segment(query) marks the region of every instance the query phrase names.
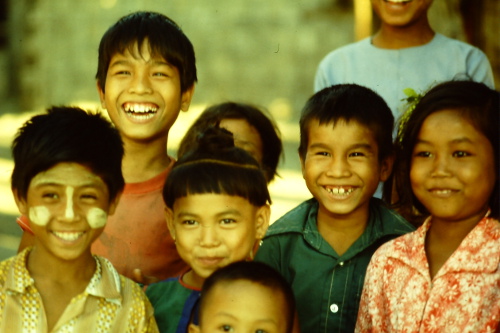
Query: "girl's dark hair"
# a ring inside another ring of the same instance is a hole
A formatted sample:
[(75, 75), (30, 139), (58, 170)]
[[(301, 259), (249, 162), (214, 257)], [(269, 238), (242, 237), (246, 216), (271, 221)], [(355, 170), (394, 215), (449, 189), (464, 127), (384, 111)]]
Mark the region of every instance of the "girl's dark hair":
[(16, 190), (20, 198), (26, 199), (31, 180), (39, 173), (45, 171), (62, 162), (71, 162), (80, 164), (87, 167), (104, 181), (108, 188), (110, 200), (114, 199), (124, 186), (124, 180), (122, 175), (121, 166), (124, 151), (122, 141), (118, 132), (111, 123), (99, 114), (91, 114), (79, 108), (73, 107), (52, 107), (44, 114), (34, 116), (23, 124), (19, 130), (12, 144), (12, 152), (14, 163), (14, 169), (12, 175), (12, 188)]
[[(386, 182), (387, 187), (394, 182), (397, 197), (392, 199), (395, 208), (412, 223), (419, 224), (430, 214), (414, 195), (411, 188), (410, 177), (411, 162), (413, 150), (423, 123), (428, 116), (436, 112), (444, 110), (456, 110), (489, 140), (493, 148), (494, 156), (495, 170), (499, 171), (499, 127), (500, 123), (499, 116), (500, 111), (499, 102), (499, 93), (492, 89), (488, 88), (485, 84), (471, 81), (450, 81), (439, 84), (428, 91), (422, 98), (409, 117), (406, 123), (402, 124), (403, 128), (396, 140), (396, 158), (393, 175), (393, 181)], [(492, 217), (499, 218), (499, 178), (497, 175), (495, 185), (489, 203)], [(386, 188), (383, 192), (388, 193), (390, 189)]]
[(253, 205), (259, 207), (271, 202), (264, 174), (258, 163), (250, 154), (234, 145), (232, 134), (225, 129), (210, 127), (199, 135), (196, 147), (191, 151), (180, 158), (175, 164), (167, 179), (163, 191), (163, 196), (165, 204), (172, 209), (176, 199), (192, 194), (204, 194), (209, 193), (224, 194), (241, 197), (248, 200)]
[(273, 121), (270, 115), (266, 115), (266, 111), (250, 104), (231, 102), (224, 102), (226, 103), (216, 104), (206, 109), (191, 126), (186, 133), (179, 146), (178, 153), (179, 158), (191, 150), (196, 143), (197, 136), (207, 128), (214, 126), (218, 127), (223, 119), (243, 119), (256, 129), (263, 143), (262, 164), (268, 182), (271, 182), (277, 174), (277, 169), (283, 150), (280, 133), (276, 125)]
[(201, 292), (200, 311), (200, 318), (203, 310), (207, 305), (206, 302), (211, 292), (217, 285), (224, 284), (240, 280), (252, 282), (266, 287), (277, 293), (281, 293), (284, 297), (287, 308), (285, 313), (283, 314), (287, 320), (288, 326), (286, 332), (292, 332), (295, 310), (295, 300), (293, 292), (287, 281), (283, 278), (281, 274), (271, 267), (261, 262), (252, 262), (240, 261), (228, 265), (216, 271), (205, 281)]

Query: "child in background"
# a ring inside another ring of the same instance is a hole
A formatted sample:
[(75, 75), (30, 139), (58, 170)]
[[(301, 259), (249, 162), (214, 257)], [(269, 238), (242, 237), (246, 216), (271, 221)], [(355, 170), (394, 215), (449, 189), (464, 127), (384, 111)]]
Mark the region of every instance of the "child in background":
[(12, 176), (12, 189), (16, 203), (21, 213), (28, 217), (34, 237), (34, 246), (25, 249), (16, 256), (0, 263), (0, 332), (158, 332), (151, 305), (139, 286), (131, 280), (119, 275), (108, 260), (91, 254), (90, 245), (102, 232), (108, 216), (114, 213), (124, 182), (120, 167), (124, 151), (118, 131), (102, 116), (88, 114), (81, 109), (68, 107), (54, 107), (46, 114), (34, 116), (21, 127), (12, 145), (14, 168)]
[(428, 12), (433, 0), (371, 0), (372, 6), (381, 23), (379, 30), (372, 36), (332, 51), (319, 63), (314, 84), (314, 90), (318, 91), (333, 84), (354, 83), (373, 89), (387, 102), (397, 120), (405, 107), (404, 101), (407, 97), (403, 91), (407, 88), (411, 88), (418, 93), (425, 90), (432, 84), (453, 79), (458, 76), (467, 77), (479, 82), (483, 82), (492, 88), (494, 87), (493, 73), (486, 55), (478, 48), (435, 32), (430, 25), (428, 18)]
[(429, 216), (419, 229), (385, 244), (375, 253), (368, 268), (356, 328), (356, 332), (498, 332), (500, 320), (500, 264), (499, 181), (499, 94), (483, 84), (468, 81), (445, 82), (431, 89), (421, 100), (411, 114), (398, 141), (399, 145), (395, 177), (398, 198), (397, 205), (406, 207), (405, 212), (415, 211), (418, 215)]
[(173, 278), (149, 285), (146, 292), (155, 310), (155, 315), (161, 332), (186, 332), (199, 297), (199, 293), (205, 279), (216, 270), (233, 262), (253, 259), (253, 249), (264, 235), (269, 224), (270, 210), (270, 198), (265, 177), (258, 163), (245, 151), (234, 146), (234, 140), (231, 134), (224, 129), (210, 128), (200, 136), (197, 148), (182, 156), (174, 166), (167, 180), (163, 193), (166, 206), (166, 217), (169, 229), (181, 257), (190, 267), (177, 278)]
[[(169, 130), (176, 120), (180, 111), (188, 111), (196, 80), (195, 56), (192, 44), (175, 22), (161, 14), (150, 12), (135, 12), (122, 18), (107, 30), (100, 42), (97, 75), (97, 86), (102, 106), (108, 113), (123, 140), (125, 152), (122, 169), (126, 184), (115, 213), (109, 220), (107, 227), (101, 236), (92, 246), (92, 251), (109, 259), (120, 273), (144, 283), (177, 275), (187, 267), (178, 255), (167, 228), (164, 216), (164, 206), (161, 193), (167, 176), (175, 159), (167, 155), (167, 145)], [(24, 232), (21, 248), (29, 244), (29, 233)]]
[(224, 128), (233, 133), (235, 141), (235, 145), (249, 152), (259, 163), (263, 169), (268, 183), (272, 181), (277, 174), (277, 168), (283, 149), (279, 131), (272, 119), (265, 111), (249, 104), (230, 102), (227, 102), (211, 106), (204, 111), (191, 126), (186, 133), (179, 146), (178, 153), (178, 159), (195, 146), (197, 136), (209, 127), (215, 126)]
[(391, 172), (393, 157), (392, 131), (393, 127), (393, 116), (383, 99), (370, 89), (352, 84), (332, 86), (321, 91), (310, 98), (303, 109), (300, 124), (300, 142), (299, 153), (302, 166), (302, 172), (308, 188), (314, 197), (290, 211), (271, 225), (256, 256), (256, 260), (265, 262), (280, 272), (290, 284), (295, 294), (301, 332), (353, 332), (366, 268), (372, 255), (382, 243), (415, 229), (397, 214), (385, 207), (382, 201), (372, 197), (380, 181), (385, 181)]
[(257, 262), (236, 262), (218, 270), (205, 281), (202, 288), (199, 312), (199, 326), (193, 324), (189, 325), (189, 333), (206, 333), (219, 331), (228, 332), (257, 332), (280, 333), (291, 333), (295, 311), (295, 302), (292, 290), (288, 284), (280, 274), (265, 264)]

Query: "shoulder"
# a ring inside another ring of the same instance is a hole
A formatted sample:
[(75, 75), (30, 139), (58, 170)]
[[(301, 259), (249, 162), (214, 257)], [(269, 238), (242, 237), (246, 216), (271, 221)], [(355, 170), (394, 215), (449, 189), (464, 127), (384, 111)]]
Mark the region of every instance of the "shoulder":
[(448, 37), (438, 33), (436, 33), (435, 37), (429, 45), (433, 47), (438, 47), (444, 49), (449, 52), (458, 52), (465, 55), (472, 54), (477, 56), (487, 58), (483, 51), (476, 47), (472, 45), (462, 41)]
[(271, 236), (289, 233), (302, 233), (308, 218), (312, 210), (317, 208), (317, 201), (313, 198), (303, 202), (299, 205), (288, 212), (273, 223), (269, 228), (266, 234), (265, 239)]
[(372, 198), (370, 204), (370, 213), (376, 224), (380, 226), (385, 233), (390, 233), (398, 235), (402, 235), (415, 230), (415, 227), (399, 214), (393, 210), (387, 207), (383, 201), (377, 198)]
[(372, 37), (368, 37), (360, 41), (342, 46), (328, 53), (321, 61), (320, 66), (328, 64), (341, 58), (350, 58), (354, 56), (367, 56), (366, 51), (370, 49), (372, 46), (370, 41)]

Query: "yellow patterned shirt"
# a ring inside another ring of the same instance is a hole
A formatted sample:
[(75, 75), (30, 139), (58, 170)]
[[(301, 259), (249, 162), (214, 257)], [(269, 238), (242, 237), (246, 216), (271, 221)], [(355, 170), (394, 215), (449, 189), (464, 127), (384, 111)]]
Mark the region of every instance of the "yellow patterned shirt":
[[(82, 332), (86, 333), (101, 332), (158, 332), (151, 304), (139, 286), (134, 282), (118, 274), (110, 262), (104, 258), (95, 255), (97, 269), (85, 291), (81, 294), (74, 297), (59, 319), (51, 332), (64, 333)], [(26, 261), (31, 248), (28, 248), (14, 257), (0, 262), (0, 333), (48, 333), (45, 313), (41, 297), (26, 267)]]

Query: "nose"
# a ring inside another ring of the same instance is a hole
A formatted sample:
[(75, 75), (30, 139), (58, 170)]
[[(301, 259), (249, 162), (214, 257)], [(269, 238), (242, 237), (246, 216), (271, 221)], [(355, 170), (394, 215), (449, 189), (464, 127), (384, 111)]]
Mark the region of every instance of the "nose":
[(79, 220), (80, 218), (80, 214), (76, 213), (77, 208), (73, 201), (74, 188), (70, 187), (66, 187), (66, 198), (65, 202), (63, 201), (62, 200), (62, 205), (64, 209), (59, 215), (59, 220), (65, 222), (75, 222)]
[(209, 226), (203, 226), (202, 224), (200, 233), (200, 245), (204, 247), (214, 247), (219, 246), (220, 242), (216, 228), (217, 227)]
[(450, 175), (450, 170), (449, 157), (441, 155), (436, 155), (433, 161), (432, 168), (432, 176), (435, 177), (445, 177)]
[(136, 73), (135, 73), (132, 79), (130, 87), (129, 92), (139, 94), (148, 94), (152, 92), (151, 82), (150, 82), (149, 78), (148, 73), (144, 72), (138, 72)]
[(351, 173), (350, 172), (349, 164), (345, 157), (332, 157), (327, 167), (327, 173), (326, 171), (327, 176), (332, 177), (338, 178), (345, 177), (349, 177)]

